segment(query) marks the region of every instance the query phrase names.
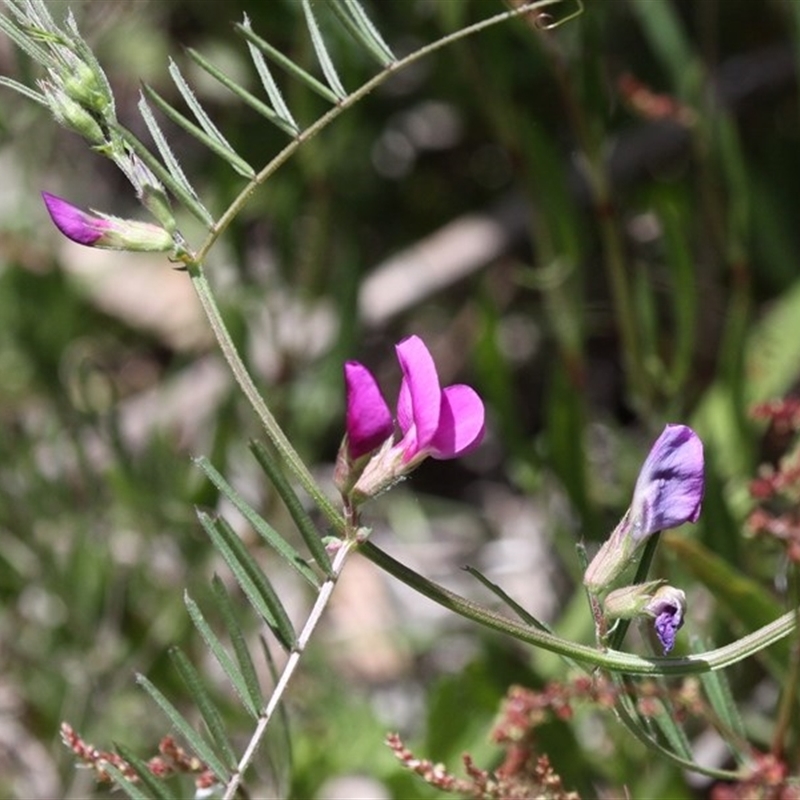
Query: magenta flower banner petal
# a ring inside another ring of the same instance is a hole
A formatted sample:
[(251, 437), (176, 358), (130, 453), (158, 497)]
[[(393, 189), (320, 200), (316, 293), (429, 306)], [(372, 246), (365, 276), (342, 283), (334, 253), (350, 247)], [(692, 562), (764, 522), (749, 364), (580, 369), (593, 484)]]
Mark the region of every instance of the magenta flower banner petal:
[[(404, 375), (404, 379), (410, 399), (412, 418), (415, 431), (415, 442), (413, 442), (413, 452), (406, 450), (405, 459), (410, 460), (416, 453), (428, 446), (438, 427), (441, 402), (441, 391), (437, 372), (431, 354), (418, 336), (410, 336), (396, 345), (396, 352)], [(410, 429), (407, 418), (403, 420), (398, 413), (398, 420), (405, 435)], [(407, 427), (403, 428), (404, 421)]]
[(355, 460), (378, 447), (392, 435), (394, 428), (391, 413), (371, 372), (359, 362), (349, 361), (344, 366), (347, 402), (346, 415), (346, 426), (350, 456)]
[(475, 391), (469, 386), (459, 384), (445, 388), (442, 393), (439, 425), (429, 445), (432, 457), (440, 459), (447, 459), (464, 455), (478, 446), (482, 440), (485, 430), (485, 411), (483, 403)]

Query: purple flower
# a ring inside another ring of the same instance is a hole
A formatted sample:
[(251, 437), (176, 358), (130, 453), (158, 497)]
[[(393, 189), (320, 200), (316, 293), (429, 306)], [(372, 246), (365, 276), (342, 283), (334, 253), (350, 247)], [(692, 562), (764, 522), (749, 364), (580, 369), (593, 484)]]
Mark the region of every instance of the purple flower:
[[(372, 374), (359, 362), (349, 361), (344, 366), (347, 403), (346, 418), (346, 439), (337, 462), (336, 481), (343, 494), (352, 495), (358, 500), (366, 499), (386, 489), (409, 472), (428, 456), (438, 459), (451, 459), (467, 453), (479, 445), (484, 435), (485, 412), (483, 403), (475, 391), (468, 386), (459, 384), (442, 389), (431, 354), (418, 336), (410, 336), (395, 346), (403, 375), (397, 405), (397, 423), (400, 430), (400, 441), (393, 442), (394, 423), (388, 407)], [(373, 454), (366, 464), (356, 463), (368, 454)]]
[(646, 608), (646, 612), (653, 617), (656, 634), (663, 648), (664, 655), (668, 654), (674, 646), (677, 631), (683, 626), (686, 603), (685, 592), (670, 586), (664, 586), (657, 590), (651, 601)]
[(636, 540), (643, 539), (655, 532), (676, 527), (686, 522), (695, 522), (699, 517), (704, 491), (704, 467), (703, 446), (697, 434), (686, 425), (667, 425), (651, 449), (637, 479), (630, 511), (632, 528), (631, 535)]
[(584, 576), (584, 584), (591, 592), (596, 593), (606, 590), (631, 562), (640, 546), (654, 533), (689, 522), (695, 522), (699, 517), (704, 490), (704, 463), (702, 443), (696, 433), (687, 426), (669, 424), (664, 430), (652, 447), (638, 476), (630, 508), (590, 564)]
[(169, 251), (175, 249), (175, 243), (172, 236), (161, 227), (148, 223), (137, 221), (120, 219), (112, 216), (100, 214), (96, 216), (87, 213), (59, 197), (42, 191), (43, 200), (54, 223), (63, 234), (73, 241), (83, 245), (109, 249), (139, 251)]

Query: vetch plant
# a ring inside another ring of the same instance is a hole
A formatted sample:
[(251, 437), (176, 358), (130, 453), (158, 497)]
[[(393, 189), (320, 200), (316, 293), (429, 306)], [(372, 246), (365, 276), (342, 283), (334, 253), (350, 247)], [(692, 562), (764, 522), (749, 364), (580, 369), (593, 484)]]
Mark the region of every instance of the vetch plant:
[[(302, 543), (276, 529), (202, 456), (195, 462), (210, 483), (248, 523), (259, 543), (271, 549), (288, 572), (309, 589), (314, 601), (298, 625), (260, 560), (224, 516), (198, 509), (198, 521), (242, 594), (237, 600), (221, 578), (211, 580), (215, 614), (221, 616), (222, 638), (194, 600), (186, 594), (186, 610), (249, 720), (247, 730), (229, 730), (209, 682), (184, 651), (174, 647), (170, 655), (203, 722), (202, 730), (144, 674), (137, 679), (182, 738), (185, 748), (166, 738), (162, 754), (147, 764), (121, 746), (117, 755), (88, 745), (67, 725), (63, 737), (76, 756), (131, 796), (172, 797), (163, 775), (195, 774), (197, 796), (210, 791), (227, 798), (247, 795), (255, 761), (351, 554), (357, 551), (387, 573), (452, 612), (509, 637), (561, 656), (568, 667), (582, 673), (579, 692), (611, 707), (633, 736), (669, 763), (721, 780), (741, 781), (752, 772), (753, 754), (720, 671), (759, 653), (797, 631), (797, 610), (784, 612), (723, 647), (693, 645), (690, 654), (668, 658), (687, 615), (685, 592), (662, 579), (648, 580), (649, 558), (661, 531), (699, 520), (704, 491), (704, 451), (699, 435), (687, 425), (669, 424), (656, 440), (635, 483), (631, 506), (582, 575), (597, 636), (592, 643), (559, 636), (476, 569), (469, 572), (504, 605), (501, 610), (480, 605), (428, 579), (375, 546), (362, 515), (363, 504), (410, 474), (426, 458), (449, 460), (473, 451), (483, 440), (486, 416), (484, 400), (469, 385), (442, 386), (432, 355), (420, 337), (411, 334), (395, 346), (403, 378), (393, 414), (371, 372), (358, 361), (345, 362), (343, 437), (333, 478), (342, 500), (333, 501), (277, 421), (241, 358), (205, 273), (209, 253), (250, 199), (301, 146), (395, 73), (448, 44), (518, 16), (540, 28), (544, 10), (563, 12), (567, 0), (510, 3), (511, 8), (454, 32), (399, 59), (357, 0), (331, 0), (330, 6), (361, 52), (378, 65), (356, 90), (347, 92), (310, 0), (299, 3), (323, 80), (269, 46), (246, 17), (236, 27), (262, 86), (264, 100), (229, 78), (197, 51), (187, 53), (197, 69), (226, 88), (290, 141), (265, 165), (251, 165), (226, 138), (175, 63), (168, 71), (192, 119), (146, 85), (137, 106), (155, 147), (147, 147), (118, 116), (110, 84), (70, 14), (59, 24), (43, 0), (5, 0), (7, 15), (0, 17), (0, 29), (47, 72), (34, 89), (5, 77), (0, 82), (49, 109), (55, 121), (84, 138), (94, 152), (110, 159), (125, 175), (154, 224), (85, 212), (51, 193), (42, 194), (55, 226), (79, 245), (136, 251), (159, 251), (178, 261), (195, 289), (220, 350), (269, 442), (252, 441), (251, 452), (289, 513)], [(470, 779), (465, 784), (412, 757), (398, 738), (390, 738), (391, 748), (408, 767), (430, 773), (439, 788), (480, 791), (482, 796), (573, 797), (545, 755), (527, 752), (503, 773), (480, 770), (469, 761)], [(696, 763), (686, 734), (668, 710), (675, 699), (662, 687), (667, 677), (689, 680), (694, 675), (705, 681), (709, 705), (737, 769), (715, 769)], [(185, 173), (153, 107), (238, 176), (237, 195), (222, 214), (212, 214)], [(275, 64), (328, 104), (317, 120), (302, 128), (272, 75)], [(627, 620), (644, 618), (653, 624), (665, 656), (620, 651)], [(207, 238), (193, 245), (183, 239), (171, 203), (203, 224)], [(271, 644), (258, 651), (245, 634), (245, 614), (254, 615)], [(657, 712), (637, 702), (646, 698), (640, 678), (659, 686)], [(631, 586), (616, 585), (634, 566), (638, 570)], [(279, 669), (270, 655), (270, 646), (284, 650)], [(265, 692), (260, 674), (274, 679)], [(525, 695), (526, 708), (539, 700)]]

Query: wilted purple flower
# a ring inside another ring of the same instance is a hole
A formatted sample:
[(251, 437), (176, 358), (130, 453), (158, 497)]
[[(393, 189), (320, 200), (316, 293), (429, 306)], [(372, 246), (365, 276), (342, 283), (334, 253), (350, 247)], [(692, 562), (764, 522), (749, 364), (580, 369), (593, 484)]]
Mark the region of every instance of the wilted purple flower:
[(695, 522), (699, 516), (704, 490), (704, 463), (702, 443), (696, 433), (689, 427), (682, 425), (667, 425), (651, 449), (637, 479), (631, 505), (622, 520), (590, 564), (584, 576), (584, 584), (593, 593), (601, 592), (608, 588), (630, 563), (639, 547), (654, 533), (689, 522)]
[(121, 219), (104, 214), (90, 215), (59, 197), (42, 191), (42, 196), (48, 211), (54, 223), (64, 235), (77, 243), (88, 246), (108, 249), (138, 251), (170, 251), (175, 249), (175, 243), (172, 236), (163, 228), (149, 223)]
[[(397, 421), (402, 437), (394, 444), (392, 436), (394, 429), (391, 414), (372, 374), (358, 362), (347, 362), (344, 369), (347, 398), (346, 425), (347, 434), (337, 464), (336, 481), (341, 491), (357, 500), (366, 499), (387, 488), (409, 472), (428, 456), (438, 459), (454, 458), (469, 452), (480, 444), (484, 433), (485, 412), (483, 403), (475, 391), (466, 385), (454, 385), (442, 389), (431, 354), (418, 336), (410, 336), (395, 346), (403, 374), (397, 405)], [(371, 453), (375, 453), (367, 464), (359, 464), (358, 460)]]
[(670, 586), (662, 586), (656, 592), (646, 608), (648, 615), (654, 618), (655, 631), (663, 648), (664, 655), (668, 654), (674, 646), (677, 632), (683, 625), (686, 605), (686, 597), (683, 591)]

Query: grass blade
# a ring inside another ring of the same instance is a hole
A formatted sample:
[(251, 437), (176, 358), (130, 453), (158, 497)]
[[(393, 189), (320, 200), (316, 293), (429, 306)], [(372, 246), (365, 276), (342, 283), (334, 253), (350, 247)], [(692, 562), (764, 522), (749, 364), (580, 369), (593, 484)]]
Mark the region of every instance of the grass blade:
[(205, 619), (199, 607), (191, 598), (188, 593), (184, 593), (184, 601), (190, 616), (195, 626), (198, 630), (244, 705), (246, 709), (254, 718), (258, 717), (259, 709), (258, 705), (253, 703), (250, 693), (240, 669), (230, 656)]
[(252, 440), (249, 445), (252, 453), (282, 499), (314, 559), (328, 578), (332, 576), (332, 568), (330, 558), (320, 536), (317, 528), (279, 466), (273, 458), (264, 444), (256, 440)]
[(197, 51), (192, 48), (187, 48), (186, 53), (197, 65), (218, 81), (258, 113), (274, 124), (286, 133), (293, 137), (297, 135), (300, 131), (294, 119), (290, 115), (286, 118), (268, 106), (235, 82), (207, 60)]
[(314, 49), (321, 67), (329, 86), (339, 100), (343, 100), (348, 94), (342, 85), (326, 46), (320, 30), (312, 10), (310, 0), (302, 0), (302, 6)]
[(255, 172), (251, 166), (237, 155), (232, 149), (221, 144), (214, 138), (210, 136), (173, 107), (150, 87), (145, 85), (144, 90), (150, 100), (155, 103), (164, 114), (176, 124), (207, 147), (230, 165), (237, 173), (250, 180), (255, 177)]
[(173, 646), (170, 650), (170, 657), (185, 683), (199, 711), (212, 738), (231, 769), (235, 769), (237, 762), (237, 757), (227, 736), (225, 725), (220, 714), (198, 672), (185, 655), (179, 648)]
[(292, 650), (296, 641), (296, 635), (284, 609), (268, 580), (250, 555), (233, 529), (222, 518), (215, 521), (202, 512), (198, 512), (199, 520), (232, 572), (253, 607), (274, 633), (285, 649)]
[(221, 783), (226, 783), (230, 777), (230, 772), (222, 763), (208, 744), (193, 728), (175, 707), (151, 681), (139, 673), (136, 680), (159, 706), (175, 728), (185, 740), (194, 752), (217, 777)]
[(275, 63), (302, 82), (313, 91), (334, 105), (338, 103), (338, 98), (331, 90), (309, 73), (296, 64), (267, 42), (260, 37), (252, 30), (247, 21), (246, 25), (236, 24), (235, 29), (251, 43)]
[(370, 53), (384, 68), (389, 66), (397, 60), (393, 53), (370, 20), (360, 3), (356, 0), (332, 0), (329, 6), (349, 32), (360, 42), (365, 46)]
[(264, 700), (256, 670), (241, 627), (238, 622), (230, 597), (221, 579), (216, 574), (212, 579), (212, 587), (216, 597), (217, 609), (221, 614), (229, 636), (238, 663), (244, 686), (250, 701), (250, 705), (256, 709), (256, 716), (264, 706)]
[[(142, 785), (148, 789), (152, 796), (160, 800), (178, 800), (177, 796), (173, 793), (165, 782), (154, 775), (148, 767), (146, 763), (139, 758), (126, 746), (119, 744), (115, 744), (115, 748), (118, 752), (125, 760), (140, 779)], [(147, 795), (140, 795), (146, 798)]]
[(225, 479), (205, 457), (199, 457), (195, 462), (219, 491), (229, 500), (253, 527), (256, 532), (304, 578), (315, 589), (319, 588), (319, 581), (314, 571), (296, 549), (291, 545), (257, 513)]

